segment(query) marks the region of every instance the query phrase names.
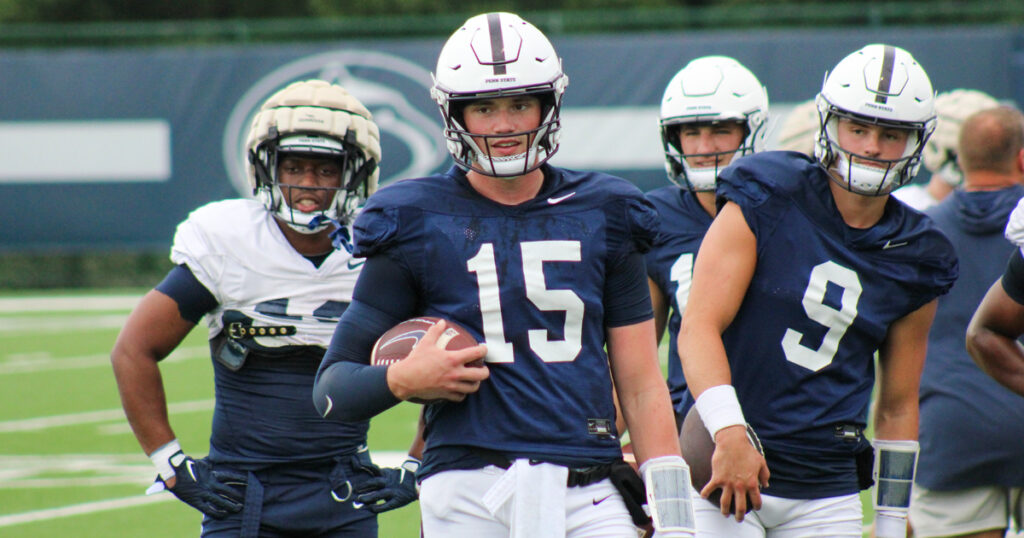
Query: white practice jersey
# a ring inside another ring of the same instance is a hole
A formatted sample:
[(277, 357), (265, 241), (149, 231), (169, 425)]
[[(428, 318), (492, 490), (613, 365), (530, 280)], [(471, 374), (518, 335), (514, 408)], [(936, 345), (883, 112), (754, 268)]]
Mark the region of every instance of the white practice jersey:
[(253, 326), (293, 326), (297, 331), (286, 336), (255, 337), (256, 344), (271, 348), (289, 345), (314, 345), (326, 348), (332, 338), (338, 317), (350, 302), (362, 260), (356, 260), (343, 249), (333, 251), (318, 268), (291, 247), (270, 213), (256, 200), (233, 199), (210, 203), (195, 210), (177, 227), (170, 259), (176, 264), (186, 264), (200, 283), (206, 287), (218, 302), (218, 307), (206, 315), (211, 339), (223, 329), (222, 313), (226, 310), (236, 310), (253, 320)]

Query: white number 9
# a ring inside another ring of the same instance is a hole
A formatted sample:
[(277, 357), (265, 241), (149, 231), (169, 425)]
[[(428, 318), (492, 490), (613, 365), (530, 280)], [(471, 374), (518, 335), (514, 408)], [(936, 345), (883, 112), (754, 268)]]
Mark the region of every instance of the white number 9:
[[(810, 319), (827, 327), (828, 330), (818, 349), (811, 349), (800, 343), (804, 333), (788, 328), (781, 342), (787, 360), (810, 370), (818, 371), (831, 363), (838, 349), (840, 341), (857, 316), (857, 305), (862, 289), (857, 273), (831, 261), (813, 267), (802, 301), (805, 312)], [(842, 288), (839, 311), (824, 303), (827, 285), (830, 282)]]

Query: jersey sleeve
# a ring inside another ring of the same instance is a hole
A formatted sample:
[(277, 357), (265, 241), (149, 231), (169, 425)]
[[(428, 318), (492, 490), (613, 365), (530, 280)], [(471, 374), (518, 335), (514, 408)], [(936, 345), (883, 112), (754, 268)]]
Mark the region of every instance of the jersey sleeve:
[(1011, 255), (1009, 259), (1004, 273), (1001, 278), (1001, 285), (1009, 297), (1018, 303), (1024, 305), (1024, 255), (1020, 249), (1016, 249)]
[(1007, 222), (1004, 234), (1006, 238), (1019, 247), (1024, 247), (1024, 198), (1021, 198), (1016, 206), (1011, 212)]
[(368, 257), (386, 250), (397, 241), (401, 221), (399, 208), (393, 207), (382, 207), (370, 201), (357, 218), (353, 226), (354, 236), (354, 248), (353, 255), (359, 257)]
[(780, 215), (787, 210), (791, 202), (784, 187), (778, 184), (774, 178), (787, 172), (781, 170), (778, 162), (762, 158), (762, 153), (740, 158), (722, 171), (716, 184), (716, 204), (720, 210), (728, 201), (736, 203), (741, 209), (746, 223), (756, 237), (763, 237), (772, 232), (780, 221)]
[(225, 257), (216, 251), (204, 227), (204, 219), (200, 209), (192, 213), (189, 218), (178, 225), (171, 248), (170, 259), (175, 265), (186, 265), (199, 283), (203, 285), (213, 296), (217, 303), (224, 304), (218, 285), (224, 270)]

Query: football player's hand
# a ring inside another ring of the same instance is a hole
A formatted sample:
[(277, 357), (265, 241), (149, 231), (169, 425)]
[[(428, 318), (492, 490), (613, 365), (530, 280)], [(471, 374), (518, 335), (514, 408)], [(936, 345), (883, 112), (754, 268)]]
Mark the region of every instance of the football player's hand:
[[(735, 504), (736, 521), (742, 521), (748, 508), (759, 510), (761, 506), (760, 487), (767, 486), (770, 474), (765, 459), (750, 442), (744, 426), (738, 425), (724, 428), (718, 431), (715, 438), (716, 444), (712, 459), (712, 476), (700, 493), (702, 497), (707, 498), (717, 489), (722, 488), (720, 507), (723, 515), (728, 516), (732, 513), (732, 508)], [(747, 506), (748, 495), (752, 506)]]
[(207, 515), (219, 519), (242, 510), (244, 501), (244, 490), (247, 480), (245, 475), (228, 471), (214, 471), (206, 458), (195, 460), (178, 450), (169, 460), (174, 471), (174, 477), (164, 481), (169, 490), (179, 499)]
[(416, 483), (416, 472), (419, 467), (419, 460), (409, 459), (397, 468), (381, 468), (382, 475), (371, 479), (361, 486), (356, 492), (356, 502), (364, 505), (367, 510), (374, 513), (379, 513), (402, 507), (414, 501), (418, 498)]
[(479, 390), (480, 383), (490, 375), (486, 366), (470, 366), (470, 364), (482, 359), (486, 354), (486, 346), (479, 345), (456, 350), (446, 350), (438, 347), (437, 342), (446, 326), (442, 320), (430, 327), (406, 358), (388, 367), (387, 378), (389, 387), (395, 396), (404, 400), (415, 398), (426, 401), (442, 399), (458, 402), (464, 400), (467, 395)]

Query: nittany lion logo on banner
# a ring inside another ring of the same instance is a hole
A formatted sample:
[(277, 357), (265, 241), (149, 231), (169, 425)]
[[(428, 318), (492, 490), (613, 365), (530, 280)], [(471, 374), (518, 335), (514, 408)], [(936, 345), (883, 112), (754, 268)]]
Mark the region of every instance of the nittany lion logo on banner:
[[(260, 105), (273, 93), (294, 81), (317, 78), (342, 85), (370, 110), (381, 131), (382, 154), (381, 183), (385, 184), (393, 180), (428, 175), (435, 172), (448, 158), (442, 135), (442, 127), (430, 112), (435, 112), (429, 94), (431, 79), (429, 71), (418, 65), (394, 55), (364, 50), (342, 50), (305, 57), (279, 67), (262, 78), (244, 94), (231, 112), (224, 131), (222, 152), (226, 170), (236, 190), (246, 196), (251, 196), (251, 188), (246, 177), (245, 139), (251, 122)], [(429, 106), (428, 112), (423, 111), (423, 106)]]

